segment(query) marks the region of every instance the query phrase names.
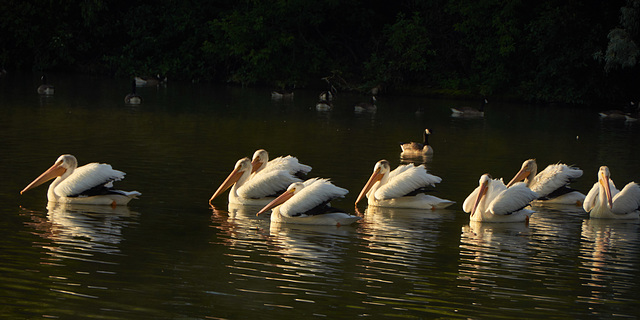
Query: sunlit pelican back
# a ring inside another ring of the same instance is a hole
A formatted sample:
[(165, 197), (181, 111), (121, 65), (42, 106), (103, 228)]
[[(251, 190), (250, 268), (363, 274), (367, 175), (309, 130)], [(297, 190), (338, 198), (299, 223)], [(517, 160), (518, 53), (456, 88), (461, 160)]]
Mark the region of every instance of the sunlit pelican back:
[(620, 191), (616, 188), (614, 183), (610, 178), (610, 172), (608, 166), (601, 166), (598, 173), (598, 180), (586, 196), (583, 206), (584, 210), (589, 213), (591, 218), (618, 219), (637, 219), (639, 215), (640, 203), (640, 186), (636, 183), (630, 182)]
[(425, 129), (423, 135), (423, 142), (419, 143), (415, 142), (403, 143), (400, 144), (402, 151), (401, 156), (405, 157), (418, 156), (429, 155), (433, 155), (433, 149), (430, 145), (428, 141), (429, 136), (432, 132), (428, 129)]
[(125, 173), (114, 169), (109, 164), (90, 163), (81, 167), (77, 168), (77, 160), (73, 155), (66, 154), (59, 157), (53, 165), (21, 191), (21, 194), (44, 183), (49, 180), (55, 178), (48, 188), (47, 197), (50, 202), (85, 204), (98, 205), (124, 205), (141, 194), (135, 190), (130, 192), (113, 189), (113, 182), (124, 179)]
[(360, 200), (366, 195), (370, 206), (419, 209), (437, 209), (446, 208), (455, 202), (443, 199), (433, 196), (424, 194), (426, 187), (434, 187), (436, 183), (441, 182), (442, 178), (427, 173), (426, 169), (423, 165), (415, 166), (413, 164), (401, 165), (391, 172), (388, 160), (380, 160), (375, 164), (373, 173), (359, 195), (355, 203), (357, 205)]
[(514, 222), (527, 221), (533, 211), (524, 208), (531, 202), (539, 196), (527, 187), (524, 183), (518, 183), (509, 188), (506, 187), (501, 179), (492, 179), (489, 174), (483, 174), (479, 181), (479, 185), (465, 200), (463, 204), (463, 210), (470, 214), (470, 221), (499, 222)]
[(569, 183), (582, 176), (583, 171), (575, 167), (571, 167), (560, 163), (547, 166), (542, 172), (537, 173), (537, 164), (535, 159), (529, 159), (524, 161), (520, 170), (507, 185), (507, 188), (520, 181), (524, 181), (528, 187), (539, 195), (539, 199), (548, 203), (569, 204), (581, 205), (584, 200), (585, 195), (576, 190), (569, 187)]
[(258, 205), (263, 206), (270, 202), (276, 196), (286, 189), (291, 183), (301, 181), (301, 180), (285, 170), (273, 170), (261, 172), (254, 175), (251, 174), (252, 169), (251, 160), (248, 158), (242, 158), (236, 162), (233, 170), (210, 198), (209, 203), (211, 204), (214, 199), (231, 187), (229, 194), (229, 203), (248, 205)]
[(283, 157), (278, 157), (270, 161), (269, 160), (269, 155), (267, 151), (263, 149), (255, 151), (252, 158), (252, 173), (265, 172), (277, 170), (284, 170), (302, 179), (304, 176), (312, 170), (312, 166), (305, 165), (300, 163), (297, 158), (290, 155)]
[(295, 182), (288, 187), (287, 191), (271, 202), (257, 213), (257, 216), (273, 208), (271, 216), (271, 221), (277, 223), (289, 223), (315, 225), (347, 225), (356, 222), (360, 217), (348, 214), (338, 209), (331, 207), (329, 202), (337, 198), (343, 198), (348, 192), (347, 190), (334, 185), (327, 179), (313, 178), (303, 182)]

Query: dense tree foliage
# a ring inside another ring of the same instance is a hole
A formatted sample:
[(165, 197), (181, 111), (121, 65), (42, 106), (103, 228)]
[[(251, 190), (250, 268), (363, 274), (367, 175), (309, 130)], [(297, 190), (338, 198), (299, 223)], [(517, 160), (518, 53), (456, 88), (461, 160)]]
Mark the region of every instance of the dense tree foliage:
[(122, 0), (5, 0), (0, 3), (0, 31), (3, 36), (0, 64), (10, 70), (69, 70), (127, 77), (136, 74), (166, 74), (173, 79), (228, 82), (244, 85), (296, 86), (301, 87), (322, 84), (321, 78), (328, 77), (343, 90), (363, 90), (382, 83), (385, 89), (419, 93), (512, 97), (525, 100), (579, 103), (617, 103), (639, 99), (638, 70), (640, 30), (640, 0), (594, 1), (565, 1), (437, 0), (423, 1), (401, 0), (384, 3), (355, 0), (308, 1), (304, 0), (185, 0), (126, 1)]

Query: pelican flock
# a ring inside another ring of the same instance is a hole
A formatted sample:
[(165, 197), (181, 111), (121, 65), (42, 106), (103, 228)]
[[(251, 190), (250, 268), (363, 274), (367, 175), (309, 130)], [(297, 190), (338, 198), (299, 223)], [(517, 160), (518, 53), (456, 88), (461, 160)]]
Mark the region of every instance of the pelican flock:
[(113, 189), (113, 182), (124, 179), (125, 173), (121, 171), (115, 170), (109, 164), (92, 163), (79, 167), (76, 158), (72, 155), (66, 154), (60, 156), (53, 165), (33, 181), (19, 193), (21, 194), (42, 184), (50, 180), (55, 178), (48, 188), (47, 197), (50, 202), (99, 205), (109, 205), (114, 206), (121, 205), (125, 205), (132, 199), (136, 198), (142, 194), (136, 191), (124, 191)]
[[(527, 221), (533, 212), (528, 206), (541, 202), (556, 204), (574, 204), (582, 206), (591, 218), (614, 219), (636, 219), (640, 217), (640, 184), (629, 182), (622, 190), (618, 190), (610, 177), (610, 172), (607, 166), (600, 167), (597, 181), (586, 196), (568, 185), (584, 174), (579, 168), (560, 163), (549, 165), (539, 173), (536, 159), (527, 159), (506, 186), (502, 179), (494, 179), (488, 174), (481, 175), (478, 186), (464, 201), (461, 209), (470, 214), (470, 221), (481, 222), (512, 222)], [(306, 175), (312, 170), (311, 166), (300, 163), (297, 158), (290, 155), (269, 160), (269, 153), (261, 148), (253, 154), (252, 159), (244, 158), (237, 161), (232, 171), (209, 199), (209, 204), (229, 189), (228, 200), (229, 205), (261, 206), (258, 216), (272, 209), (271, 221), (275, 223), (292, 223), (318, 225), (340, 225), (351, 224), (361, 218), (330, 206), (330, 201), (344, 197), (349, 191), (336, 186), (327, 179), (315, 178), (307, 179)], [(124, 179), (125, 173), (103, 163), (92, 163), (79, 167), (77, 160), (73, 155), (65, 154), (59, 157), (52, 166), (25, 187), (21, 194), (53, 179), (47, 191), (47, 201), (54, 203), (123, 206), (142, 194), (137, 191), (124, 191), (115, 189), (112, 183)], [(403, 164), (392, 170), (388, 160), (380, 160), (374, 166), (374, 170), (355, 200), (356, 212), (358, 203), (366, 197), (368, 206), (406, 209), (431, 210), (447, 208), (456, 202), (426, 194), (443, 179), (428, 172), (424, 164)], [(432, 131), (425, 128), (422, 143), (413, 142), (400, 145), (404, 154), (414, 153), (423, 155), (433, 154), (428, 138)]]
[(470, 221), (487, 222), (518, 222), (527, 221), (533, 212), (532, 210), (526, 209), (530, 202), (539, 197), (536, 193), (530, 189), (522, 182), (514, 184), (509, 188), (503, 183), (502, 179), (492, 179), (489, 174), (483, 174), (479, 181), (479, 185), (465, 200), (463, 204), (463, 210), (470, 214)]
[(455, 202), (428, 195), (424, 193), (426, 187), (435, 187), (435, 183), (440, 183), (442, 179), (434, 175), (428, 173), (424, 165), (415, 166), (412, 164), (401, 165), (392, 171), (390, 169), (390, 163), (386, 160), (379, 160), (374, 167), (374, 171), (360, 193), (355, 203), (357, 205), (365, 195), (368, 199), (368, 204), (372, 206), (398, 208), (423, 209), (439, 209), (446, 208)]
[(270, 218), (271, 222), (280, 223), (288, 223), (314, 225), (345, 225), (352, 224), (362, 218), (344, 212), (331, 206), (330, 201), (339, 198), (343, 198), (348, 192), (348, 190), (336, 186), (327, 179), (313, 178), (303, 182), (298, 182), (292, 183), (284, 193), (269, 203), (256, 214), (259, 215), (273, 208)]
[(535, 159), (529, 159), (524, 161), (520, 170), (506, 186), (511, 187), (517, 182), (524, 181), (529, 188), (538, 194), (539, 198), (537, 200), (560, 204), (572, 204), (581, 205), (585, 199), (585, 195), (576, 190), (569, 187), (569, 183), (582, 176), (583, 171), (578, 168), (565, 165), (560, 163), (547, 166), (543, 171), (537, 174), (537, 164)]
[[(534, 211), (526, 208), (532, 203), (539, 200), (562, 204), (582, 203), (582, 207), (592, 218), (615, 219), (637, 219), (640, 215), (640, 185), (631, 181), (620, 192), (610, 178), (610, 172), (607, 166), (600, 167), (597, 181), (586, 196), (568, 187), (568, 183), (582, 175), (582, 170), (562, 164), (552, 164), (538, 174), (536, 160), (530, 159), (523, 163), (521, 169), (507, 185), (500, 179), (494, 179), (488, 174), (481, 175), (478, 186), (464, 201), (461, 209), (470, 214), (470, 221), (483, 222), (510, 222), (527, 221)], [(273, 209), (271, 221), (277, 223), (292, 223), (316, 225), (345, 225), (358, 221), (359, 217), (331, 207), (330, 201), (344, 197), (349, 191), (336, 186), (327, 179), (313, 178), (303, 181), (304, 176), (311, 171), (311, 167), (301, 163), (293, 156), (278, 157), (270, 161), (268, 151), (260, 149), (253, 154), (253, 159), (243, 158), (237, 161), (232, 171), (211, 197), (209, 203), (230, 188), (228, 204), (263, 206), (258, 215)], [(125, 191), (114, 189), (113, 182), (124, 179), (125, 173), (102, 163), (92, 163), (79, 167), (74, 155), (65, 154), (60, 156), (55, 163), (22, 190), (21, 194), (55, 178), (48, 188), (47, 195), (49, 202), (58, 203), (119, 206), (127, 204), (142, 194), (137, 191)], [(425, 165), (403, 164), (392, 171), (388, 160), (380, 160), (375, 164), (373, 172), (355, 201), (356, 209), (359, 202), (366, 196), (369, 206), (378, 207), (416, 209), (441, 209), (446, 208), (456, 202), (425, 194), (428, 187), (433, 187), (443, 179), (427, 172)]]
[(591, 218), (618, 219), (636, 219), (639, 217), (640, 203), (640, 186), (634, 182), (628, 183), (620, 192), (616, 187), (613, 181), (610, 177), (610, 169), (606, 166), (601, 166), (598, 172), (598, 180), (593, 186), (586, 197), (582, 208), (589, 214)]

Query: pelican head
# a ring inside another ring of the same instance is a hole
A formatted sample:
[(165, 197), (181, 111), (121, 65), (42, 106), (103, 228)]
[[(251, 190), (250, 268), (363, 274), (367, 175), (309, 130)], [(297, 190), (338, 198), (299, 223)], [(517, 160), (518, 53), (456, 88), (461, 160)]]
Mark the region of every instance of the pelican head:
[(474, 203), (473, 208), (471, 212), (471, 216), (473, 216), (474, 215), (477, 208), (483, 197), (486, 195), (488, 188), (489, 183), (492, 179), (491, 175), (487, 173), (488, 174), (484, 174), (480, 177), (479, 182), (480, 189), (478, 193), (477, 197)]
[(77, 160), (74, 156), (69, 154), (65, 154), (60, 156), (51, 167), (44, 172), (20, 192), (22, 194), (27, 191), (36, 187), (52, 179), (63, 175), (68, 172), (71, 173), (77, 166)]
[(257, 216), (287, 201), (302, 189), (304, 188), (304, 182), (294, 182), (289, 186), (285, 192), (272, 201), (259, 211), (256, 215)]
[(520, 181), (525, 180), (527, 186), (529, 186), (531, 182), (537, 173), (537, 164), (535, 159), (529, 159), (524, 161), (520, 170), (514, 177), (507, 185), (507, 188), (511, 187), (515, 183)]
[(356, 206), (373, 186), (377, 182), (381, 180), (384, 176), (390, 172), (390, 163), (386, 160), (380, 160), (375, 164), (373, 172), (369, 179), (360, 193), (355, 203)]
[(212, 200), (224, 192), (238, 181), (242, 177), (244, 173), (252, 169), (251, 160), (245, 157), (237, 161), (235, 165), (233, 170), (215, 192), (210, 199), (209, 202), (211, 205)]
[(606, 166), (601, 166), (598, 172), (598, 181), (604, 190), (607, 201), (607, 205), (611, 208), (612, 208), (612, 200), (610, 184), (610, 172), (608, 167)]
[(263, 149), (258, 149), (260, 150), (255, 151), (253, 155), (251, 165), (252, 163), (252, 173), (256, 172), (263, 168), (264, 168), (269, 160), (269, 156), (267, 151)]

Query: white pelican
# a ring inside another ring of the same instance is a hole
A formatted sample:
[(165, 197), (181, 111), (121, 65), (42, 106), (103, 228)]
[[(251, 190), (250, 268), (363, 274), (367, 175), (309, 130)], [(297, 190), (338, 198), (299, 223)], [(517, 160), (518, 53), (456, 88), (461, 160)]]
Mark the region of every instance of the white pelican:
[(355, 203), (357, 205), (360, 200), (366, 195), (369, 206), (418, 209), (437, 209), (446, 208), (455, 202), (443, 199), (433, 196), (424, 194), (426, 186), (433, 186), (437, 183), (441, 182), (441, 178), (428, 173), (424, 165), (414, 166), (413, 164), (401, 165), (391, 172), (388, 160), (380, 160), (375, 164), (373, 173), (359, 195)]
[(131, 93), (127, 94), (124, 99), (124, 100), (126, 104), (137, 105), (141, 103), (142, 101), (142, 97), (136, 93), (136, 84), (134, 79), (132, 83)]
[(54, 86), (47, 83), (47, 79), (45, 74), (41, 78), (41, 80), (42, 84), (37, 88), (37, 92), (42, 95), (53, 95), (54, 93)]
[(487, 99), (483, 99), (479, 108), (468, 107), (450, 108), (452, 112), (452, 116), (455, 117), (483, 117), (484, 115), (484, 106), (489, 103)]
[(302, 179), (304, 175), (311, 171), (313, 167), (299, 163), (298, 159), (290, 155), (283, 157), (278, 157), (270, 161), (269, 160), (269, 155), (267, 151), (263, 149), (259, 149), (254, 152), (252, 159), (252, 173), (256, 173), (264, 171), (266, 172), (274, 170), (284, 170)]
[(401, 143), (400, 146), (402, 150), (401, 155), (403, 157), (407, 157), (429, 155), (433, 155), (433, 149), (428, 142), (428, 138), (431, 133), (429, 129), (425, 129), (423, 135), (423, 143), (412, 142), (406, 143)]
[(77, 168), (77, 160), (73, 155), (66, 154), (60, 156), (53, 165), (21, 191), (21, 194), (44, 183), (50, 179), (55, 178), (48, 188), (47, 197), (50, 202), (99, 205), (109, 205), (113, 206), (126, 204), (132, 199), (136, 198), (142, 194), (136, 191), (127, 192), (113, 189), (113, 182), (124, 179), (125, 173), (114, 169), (109, 164), (90, 163), (81, 167)]
[(620, 191), (616, 188), (614, 183), (610, 178), (610, 172), (608, 166), (601, 166), (598, 173), (598, 180), (586, 196), (583, 206), (584, 210), (589, 213), (591, 218), (622, 219), (635, 219), (639, 217), (640, 201), (640, 186), (636, 183), (630, 182)]
[(229, 203), (248, 205), (258, 205), (263, 206), (269, 203), (276, 195), (285, 190), (291, 183), (303, 181), (290, 173), (286, 170), (264, 170), (253, 175), (251, 174), (252, 168), (251, 160), (248, 158), (241, 158), (235, 165), (233, 170), (210, 198), (209, 203), (211, 204), (213, 199), (231, 187), (229, 194)]
[(463, 204), (463, 210), (470, 214), (470, 221), (499, 222), (519, 222), (528, 220), (533, 211), (524, 208), (533, 200), (539, 197), (537, 194), (526, 186), (525, 183), (517, 183), (508, 189), (504, 184), (502, 179), (492, 179), (489, 174), (483, 174), (479, 181), (479, 185), (465, 200)]
[(376, 101), (377, 101), (375, 96), (371, 96), (370, 102), (362, 102), (355, 105), (354, 110), (355, 113), (369, 112), (373, 113), (377, 111)]
[(547, 166), (543, 171), (537, 174), (537, 164), (535, 159), (529, 159), (524, 161), (520, 170), (506, 186), (510, 187), (515, 183), (523, 180), (530, 189), (539, 195), (539, 200), (543, 200), (547, 203), (566, 204), (571, 204), (580, 205), (584, 201), (585, 195), (568, 186), (570, 182), (582, 176), (583, 171), (575, 167), (571, 167), (560, 163)]
[(288, 223), (314, 225), (347, 225), (355, 222), (361, 219), (360, 217), (348, 214), (330, 206), (329, 202), (334, 199), (339, 198), (343, 198), (349, 191), (334, 185), (327, 179), (313, 178), (303, 182), (297, 182), (293, 183), (288, 187), (287, 191), (268, 204), (256, 214), (259, 215), (274, 207), (271, 217), (271, 221), (278, 223)]

